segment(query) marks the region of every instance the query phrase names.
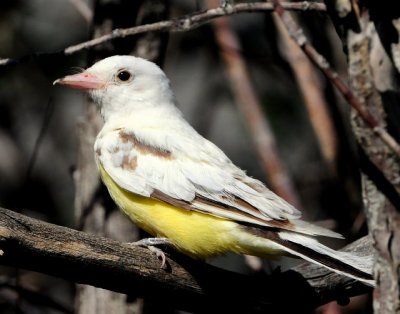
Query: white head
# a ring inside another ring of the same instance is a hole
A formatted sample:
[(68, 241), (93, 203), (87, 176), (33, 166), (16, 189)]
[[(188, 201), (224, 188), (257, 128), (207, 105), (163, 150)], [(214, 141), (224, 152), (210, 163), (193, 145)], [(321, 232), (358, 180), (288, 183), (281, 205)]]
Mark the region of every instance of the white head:
[(75, 75), (67, 76), (61, 79), (56, 80), (54, 83), (87, 90), (99, 107), (104, 120), (107, 121), (111, 114), (127, 114), (136, 111), (149, 109), (161, 106), (174, 106), (174, 97), (169, 85), (169, 81), (165, 74), (156, 64), (138, 57), (128, 56), (112, 56), (96, 63), (85, 71)]

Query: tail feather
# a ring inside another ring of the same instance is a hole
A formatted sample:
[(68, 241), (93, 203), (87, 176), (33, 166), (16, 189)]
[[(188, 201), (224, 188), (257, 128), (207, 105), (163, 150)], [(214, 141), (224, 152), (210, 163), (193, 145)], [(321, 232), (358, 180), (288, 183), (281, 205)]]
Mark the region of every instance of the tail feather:
[(375, 285), (372, 274), (374, 260), (373, 255), (361, 255), (351, 252), (336, 251), (318, 242), (313, 236), (289, 231), (276, 231), (266, 228), (255, 227), (247, 225), (243, 226), (247, 232), (251, 233), (257, 236), (262, 237), (274, 242), (281, 249), (292, 255), (300, 257), (305, 260), (325, 267), (335, 272), (361, 281), (371, 286)]
[(340, 234), (320, 226), (301, 220), (296, 220), (292, 221), (294, 227), (292, 231), (303, 234), (309, 235), (320, 236), (343, 239), (344, 237)]
[(316, 240), (308, 236), (284, 231), (278, 233), (278, 235), (280, 240), (273, 241), (285, 247), (285, 251), (292, 254), (300, 257), (308, 261), (324, 266), (333, 271), (364, 282), (369, 285), (374, 286), (375, 284), (372, 274), (374, 260), (372, 255), (367, 255), (361, 256), (351, 252), (336, 251), (320, 243)]

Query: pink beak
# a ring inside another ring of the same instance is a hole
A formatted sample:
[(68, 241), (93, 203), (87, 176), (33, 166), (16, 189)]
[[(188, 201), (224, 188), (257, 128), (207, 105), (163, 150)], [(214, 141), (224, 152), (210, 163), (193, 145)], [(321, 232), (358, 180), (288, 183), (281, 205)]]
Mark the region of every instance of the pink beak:
[(83, 89), (87, 90), (94, 89), (100, 89), (104, 87), (105, 83), (105, 82), (100, 80), (96, 77), (93, 75), (86, 72), (68, 76), (57, 80), (53, 82), (53, 85), (58, 84), (64, 85), (69, 87)]

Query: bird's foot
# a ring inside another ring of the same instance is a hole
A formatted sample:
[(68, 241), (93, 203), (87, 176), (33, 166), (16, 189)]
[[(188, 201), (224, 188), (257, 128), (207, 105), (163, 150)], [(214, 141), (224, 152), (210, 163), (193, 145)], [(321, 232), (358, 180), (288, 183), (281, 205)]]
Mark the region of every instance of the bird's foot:
[(171, 242), (166, 238), (145, 238), (138, 241), (130, 243), (127, 244), (130, 246), (138, 246), (143, 247), (148, 249), (152, 252), (157, 256), (157, 258), (161, 259), (162, 263), (161, 264), (161, 268), (163, 268), (166, 264), (166, 258), (165, 254), (161, 249), (156, 247), (158, 245), (171, 245)]

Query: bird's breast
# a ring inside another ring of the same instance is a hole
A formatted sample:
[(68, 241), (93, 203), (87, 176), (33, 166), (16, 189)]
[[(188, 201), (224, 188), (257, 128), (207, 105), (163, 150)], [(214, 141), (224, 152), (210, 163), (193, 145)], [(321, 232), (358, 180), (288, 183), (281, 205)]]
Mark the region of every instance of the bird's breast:
[(198, 212), (185, 210), (172, 205), (130, 192), (117, 185), (107, 173), (104, 168), (100, 165), (101, 176), (104, 183), (107, 187), (111, 196), (123, 212), (138, 226), (154, 236), (159, 237), (165, 237), (169, 239), (177, 249), (190, 256), (197, 258), (205, 258), (223, 254), (229, 251), (236, 251), (238, 250), (235, 238), (235, 230), (237, 227), (237, 223)]

